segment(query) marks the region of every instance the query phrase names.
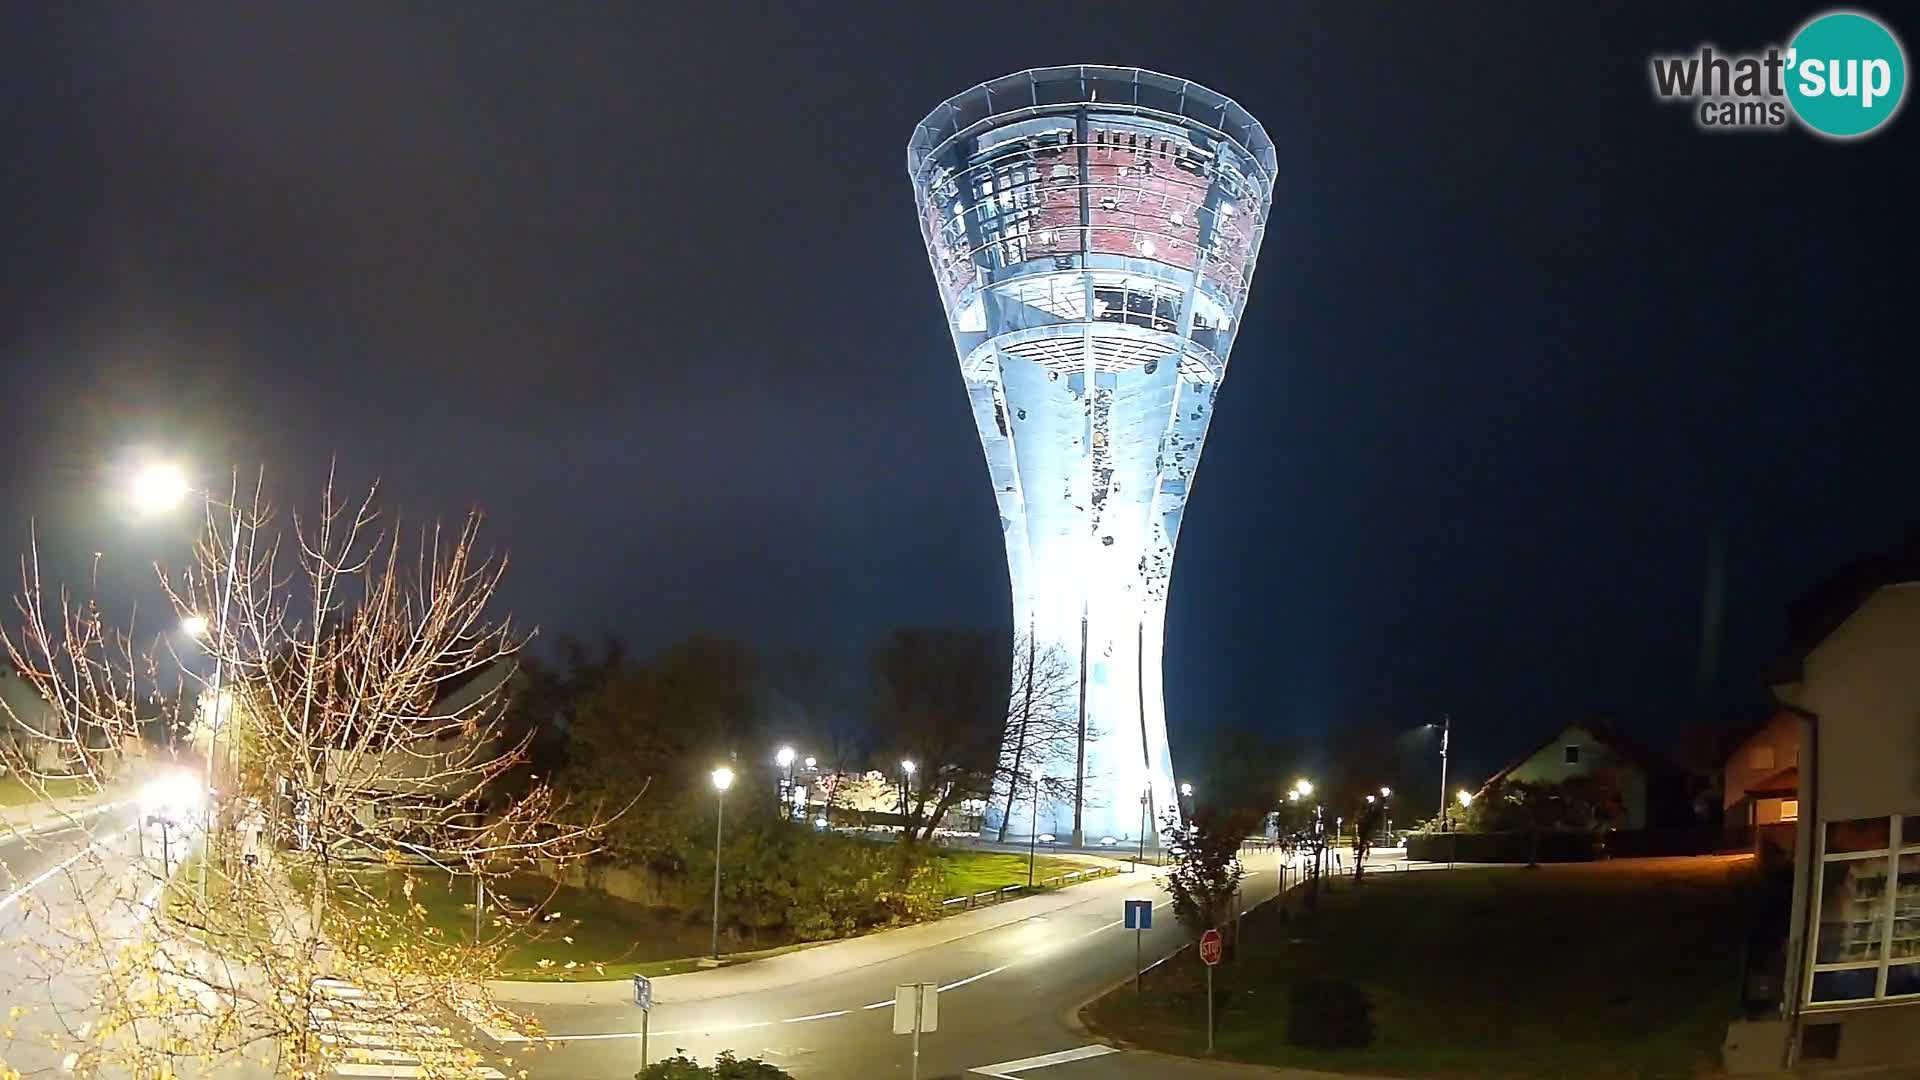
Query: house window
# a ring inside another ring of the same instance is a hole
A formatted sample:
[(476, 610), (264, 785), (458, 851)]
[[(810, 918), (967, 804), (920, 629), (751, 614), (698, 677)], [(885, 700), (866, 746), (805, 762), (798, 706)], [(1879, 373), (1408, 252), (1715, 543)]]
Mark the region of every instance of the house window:
[(1566, 745), (1564, 748), (1564, 763), (1570, 765), (1579, 764), (1580, 760), (1580, 747), (1577, 745)]
[(1784, 799), (1780, 800), (1779, 822), (1792, 822), (1797, 821), (1798, 813), (1798, 804), (1797, 799)]
[(1810, 1005), (1920, 996), (1920, 816), (1895, 817), (1829, 822), (1821, 832), (1818, 890), (1815, 900), (1818, 917), (1813, 963), (1806, 992)]
[(1748, 756), (1748, 767), (1755, 771), (1769, 771), (1775, 768), (1774, 748), (1769, 745), (1761, 745), (1750, 748)]

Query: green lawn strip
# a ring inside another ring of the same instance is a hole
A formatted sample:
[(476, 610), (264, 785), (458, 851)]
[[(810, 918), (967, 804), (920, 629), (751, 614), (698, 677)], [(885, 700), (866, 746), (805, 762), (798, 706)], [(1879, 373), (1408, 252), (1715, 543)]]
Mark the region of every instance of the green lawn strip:
[[(970, 895), (1011, 885), (1025, 886), (1029, 879), (1029, 855), (966, 849), (944, 849), (939, 854), (943, 868), (946, 895), (950, 897)], [(1070, 872), (1087, 870), (1095, 864), (1064, 857), (1042, 854), (1035, 858), (1034, 880), (1037, 884), (1045, 879)]]
[[(1624, 860), (1601, 864), (1374, 874), (1359, 888), (1325, 896), (1318, 914), (1282, 920), (1268, 907), (1246, 920), (1243, 956), (1215, 972), (1220, 986), (1232, 992), (1217, 1021), (1218, 1056), (1267, 1064), (1404, 1075), (1463, 1077), (1575, 1077), (1688, 1076), (1711, 1062), (1738, 1005), (1740, 946), (1761, 888), (1751, 861), (1708, 859)], [(1186, 954), (1158, 970), (1140, 1000), (1127, 986), (1088, 1010), (1094, 1026), (1136, 1044), (1194, 1056), (1205, 1052), (1203, 973), (1197, 960)], [(1342, 979), (1364, 988), (1372, 998), (1378, 1039), (1366, 1050), (1314, 1052), (1286, 1044), (1288, 992), (1294, 981), (1316, 977)]]
[[(542, 878), (525, 875), (490, 884), (490, 905), (504, 899), (518, 908), (538, 907), (534, 921), (516, 932), (517, 939), (502, 957), (499, 977), (537, 981), (616, 979), (638, 974), (654, 976), (693, 970), (710, 948), (710, 922), (675, 912), (632, 903), (592, 889), (557, 884)], [(412, 901), (423, 910), (403, 923), (406, 934), (436, 936), (453, 944), (471, 941), (474, 927), (474, 887), (471, 877), (450, 877), (443, 872), (415, 868)], [(403, 884), (410, 871), (372, 868), (351, 871), (352, 885), (341, 887), (354, 903), (366, 896), (400, 911), (407, 902)], [(733, 961), (757, 959), (817, 943), (782, 944), (770, 948), (726, 954)], [(491, 924), (485, 932), (498, 933)]]
[(92, 789), (89, 781), (83, 778), (50, 778), (39, 782), (42, 791), (36, 791), (29, 781), (13, 774), (0, 776), (0, 806), (21, 806), (88, 793)]
[(182, 860), (167, 885), (164, 910), (169, 918), (198, 940), (225, 953), (246, 952), (248, 946), (261, 947), (271, 940), (272, 928), (263, 899), (257, 891), (217, 873), (208, 874), (204, 904), (200, 900), (199, 869), (200, 855), (194, 854)]

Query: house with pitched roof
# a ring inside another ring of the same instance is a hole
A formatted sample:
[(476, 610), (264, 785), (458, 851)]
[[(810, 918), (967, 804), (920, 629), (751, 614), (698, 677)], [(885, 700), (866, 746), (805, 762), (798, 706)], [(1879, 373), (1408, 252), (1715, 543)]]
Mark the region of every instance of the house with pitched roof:
[(1605, 719), (1575, 721), (1558, 729), (1490, 777), (1483, 791), (1505, 782), (1559, 785), (1581, 780), (1605, 781), (1616, 789), (1620, 798), (1621, 820), (1608, 822), (1617, 829), (1641, 829), (1649, 826), (1651, 793), (1656, 783), (1669, 771), (1660, 758)]

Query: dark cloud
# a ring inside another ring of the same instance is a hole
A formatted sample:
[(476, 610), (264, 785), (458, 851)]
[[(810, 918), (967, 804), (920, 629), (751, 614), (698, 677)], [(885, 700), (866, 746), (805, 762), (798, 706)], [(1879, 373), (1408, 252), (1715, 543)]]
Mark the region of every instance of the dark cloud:
[[(38, 6), (0, 13), (1, 354), (7, 373), (8, 540), (22, 542), (29, 514), (76, 566), (97, 549), (134, 568), (178, 541), (113, 520), (98, 492), (130, 445), (176, 449), (215, 469), (257, 461), (309, 478), (334, 454), (423, 514), (482, 504), (516, 558), (511, 600), (550, 628), (619, 627), (648, 642), (703, 628), (778, 640), (865, 639), (895, 621), (980, 623), (1006, 618), (993, 506), (910, 208), (902, 146), (927, 107), (973, 82), (1027, 65), (1100, 59), (1181, 72), (1233, 95), (1264, 121), (1282, 150), (1281, 196), (1182, 539), (1169, 628), (1169, 712), (1177, 728), (1237, 718), (1307, 729), (1455, 713), (1466, 750), (1490, 758), (1567, 713), (1611, 708), (1659, 725), (1751, 699), (1789, 597), (1834, 561), (1894, 537), (1914, 515), (1916, 372), (1911, 362), (1913, 116), (1861, 145), (1827, 145), (1800, 134), (1708, 137), (1649, 96), (1643, 64), (1650, 51), (1777, 41), (1805, 14), (1788, 8), (1559, 10), (1255, 5), (1210, 9), (1067, 3), (932, 13), (912, 5), (707, 9), (505, 4)], [(1727, 639), (1710, 699), (1693, 699), (1706, 551), (1715, 536), (1727, 547)]]

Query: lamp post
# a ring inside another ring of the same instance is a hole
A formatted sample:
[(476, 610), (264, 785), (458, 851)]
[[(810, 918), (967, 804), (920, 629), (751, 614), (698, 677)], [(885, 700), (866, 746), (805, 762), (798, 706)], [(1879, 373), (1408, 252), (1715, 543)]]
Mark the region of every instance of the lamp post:
[(910, 759), (904, 759), (899, 763), (903, 774), (903, 783), (901, 795), (901, 813), (903, 837), (909, 838), (910, 826), (908, 820), (911, 804), (911, 785), (913, 776), (916, 770), (916, 763)]
[(1448, 808), (1445, 790), (1447, 782), (1447, 772), (1450, 736), (1450, 714), (1444, 714), (1441, 726), (1440, 759), (1440, 803), (1441, 831), (1448, 831)]
[(1385, 821), (1385, 838), (1388, 844), (1392, 844), (1391, 811), (1390, 806), (1387, 802), (1392, 794), (1390, 787), (1383, 786), (1380, 790), (1380, 796), (1383, 803), (1383, 813)]
[(793, 780), (793, 765), (796, 758), (796, 751), (790, 746), (781, 746), (777, 752), (775, 758), (777, 764), (782, 771), (778, 782), (779, 796), (778, 801), (782, 816), (790, 819), (792, 815), (791, 798), (794, 785)]
[(1037, 822), (1038, 800), (1040, 792), (1041, 771), (1037, 766), (1030, 771), (1033, 785), (1030, 827), (1029, 890), (1034, 886), (1035, 868), (1037, 857)]
[[(237, 561), (242, 516), (232, 503), (220, 504), (208, 492), (200, 490), (208, 505), (224, 505), (234, 519), (226, 560), (218, 610), (213, 624), (215, 665), (208, 687), (211, 704), (207, 749), (204, 767), (204, 786), (210, 791), (213, 786), (213, 762), (221, 718), (226, 620)], [(172, 510), (194, 492), (183, 469), (177, 465), (161, 463), (145, 467), (133, 479), (133, 494), (137, 504), (144, 512), (155, 513)], [(203, 805), (203, 855), (198, 864), (197, 891), (199, 900), (204, 904), (207, 885), (207, 863), (213, 841), (212, 800), (207, 798)], [(182, 629), (195, 638), (202, 638), (209, 631), (206, 617), (195, 612), (182, 620)]]
[(719, 942), (719, 914), (722, 846), (724, 815), (724, 797), (735, 776), (729, 768), (721, 767), (713, 770), (711, 777), (717, 796), (716, 832), (712, 922), (712, 959), (716, 964), (720, 961)]
[(1150, 778), (1144, 778), (1140, 798), (1140, 802), (1142, 810), (1141, 829), (1139, 840), (1139, 851), (1135, 865), (1136, 871), (1145, 858), (1145, 844), (1149, 822), (1150, 805), (1152, 786)]

